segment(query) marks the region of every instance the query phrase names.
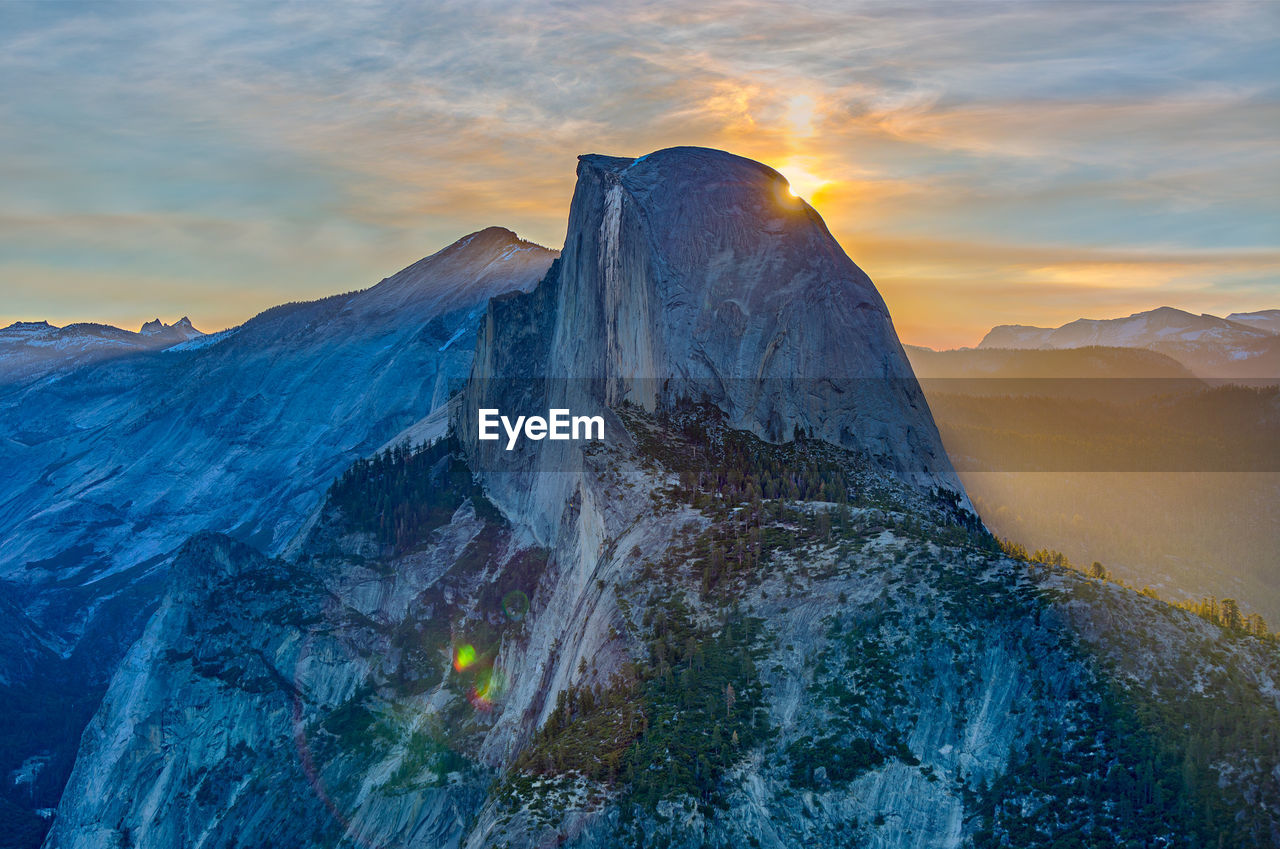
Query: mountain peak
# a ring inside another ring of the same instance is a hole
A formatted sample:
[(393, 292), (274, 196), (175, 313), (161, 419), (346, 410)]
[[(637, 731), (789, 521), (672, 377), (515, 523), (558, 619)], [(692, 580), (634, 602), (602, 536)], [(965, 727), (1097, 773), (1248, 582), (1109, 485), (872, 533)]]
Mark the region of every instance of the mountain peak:
[(164, 324), (160, 319), (156, 318), (143, 324), (139, 332), (140, 335), (156, 337), (174, 338), (184, 341), (204, 334), (193, 326), (188, 317), (184, 316), (172, 325)]
[[(802, 433), (868, 454), (912, 483), (961, 491), (881, 297), (866, 274), (847, 257), (812, 207), (789, 194), (784, 177), (761, 163), (719, 150), (680, 146), (633, 158), (589, 154), (581, 156), (561, 261), (533, 293), (491, 304), (474, 373), (481, 394), (487, 378), (533, 373), (548, 380), (549, 392), (588, 393), (578, 398), (556, 397), (551, 407), (633, 403), (650, 410), (671, 406), (683, 398), (712, 402), (724, 412), (730, 426), (778, 443)], [(514, 409), (523, 403), (514, 399), (485, 398), (482, 406)], [(474, 397), (460, 415), (473, 415), (480, 398)], [(474, 422), (463, 421), (463, 432), (473, 434)]]
[(41, 330), (58, 329), (45, 320), (39, 321), (16, 321), (3, 329), (7, 331), (37, 331)]
[(732, 176), (752, 175), (756, 179), (785, 184), (786, 180), (779, 172), (760, 162), (718, 149), (693, 146), (674, 146), (637, 157), (624, 157), (600, 154), (585, 154), (578, 156), (580, 174), (583, 167), (618, 174), (622, 174), (638, 166), (660, 169), (665, 179), (671, 180), (684, 170), (692, 179), (726, 179)]
[(490, 226), (469, 234), (458, 239), (440, 251), (436, 255), (465, 250), (478, 251), (491, 250), (496, 247), (517, 244), (533, 244), (522, 239), (513, 231), (507, 228), (499, 226)]
[(410, 265), (361, 294), (368, 306), (376, 305), (385, 310), (401, 309), (410, 302), (430, 303), (434, 311), (445, 313), (464, 304), (473, 305), (477, 297), (484, 299), (497, 296), (513, 289), (528, 289), (540, 279), (557, 253), (523, 239), (507, 228), (492, 226), (469, 234)]
[(499, 226), (490, 226), (461, 237), (445, 247), (409, 266), (386, 280), (393, 281), (416, 269), (439, 265), (444, 262), (487, 263), (509, 259), (518, 251), (525, 251), (553, 256), (557, 253), (536, 243), (524, 239), (510, 229)]
[(526, 241), (519, 237), (517, 233), (507, 228), (496, 225), (491, 225), (473, 233), (472, 237), (501, 239), (506, 241), (521, 242)]

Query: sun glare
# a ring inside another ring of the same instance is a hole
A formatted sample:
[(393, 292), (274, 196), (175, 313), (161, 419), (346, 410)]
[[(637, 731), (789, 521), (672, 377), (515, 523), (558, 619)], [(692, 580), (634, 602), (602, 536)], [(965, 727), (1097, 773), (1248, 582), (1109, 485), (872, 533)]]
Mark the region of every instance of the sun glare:
[(779, 172), (787, 179), (789, 191), (791, 195), (798, 198), (811, 199), (819, 191), (831, 183), (830, 181), (817, 176), (807, 168), (796, 164), (787, 163), (778, 168)]

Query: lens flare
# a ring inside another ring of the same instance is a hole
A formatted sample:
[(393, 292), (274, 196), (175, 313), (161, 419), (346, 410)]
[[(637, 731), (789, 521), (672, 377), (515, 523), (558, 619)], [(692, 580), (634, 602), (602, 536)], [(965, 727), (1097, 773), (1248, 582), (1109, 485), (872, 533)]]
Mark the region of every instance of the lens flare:
[(495, 668), (484, 670), (476, 673), (475, 684), (467, 694), (467, 699), (476, 710), (486, 712), (492, 710), (495, 704), (500, 698), (505, 688), (505, 679), (500, 670)]
[(828, 181), (817, 176), (805, 169), (797, 166), (789, 166), (784, 172), (789, 184), (789, 191), (793, 197), (802, 198), (811, 198), (817, 192), (829, 184)]
[(453, 665), (455, 670), (460, 672), (465, 670), (474, 664), (476, 659), (476, 650), (471, 644), (463, 643), (455, 646)]
[(787, 190), (791, 197), (812, 200), (817, 193), (831, 185), (832, 181), (818, 175), (813, 161), (807, 157), (791, 159), (778, 165), (776, 169), (788, 182)]

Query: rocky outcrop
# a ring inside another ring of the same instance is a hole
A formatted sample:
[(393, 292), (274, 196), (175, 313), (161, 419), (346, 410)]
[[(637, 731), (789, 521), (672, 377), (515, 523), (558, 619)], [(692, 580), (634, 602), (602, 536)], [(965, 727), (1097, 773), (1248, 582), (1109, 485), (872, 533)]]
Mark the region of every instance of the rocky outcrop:
[[(46, 846), (82, 848), (265, 845), (302, 847), (339, 845), (345, 836), (362, 845), (401, 845), (407, 835), (441, 848), (456, 844), (463, 820), (482, 798), (479, 775), (464, 783), (429, 756), (431, 691), (413, 696), (402, 690), (393, 715), (364, 702), (374, 684), (394, 675), (410, 645), (403, 632), (441, 609), (423, 603), (423, 593), (442, 577), (440, 566), (457, 561), (483, 526), (467, 504), (418, 556), (398, 562), (395, 574), (350, 567), (336, 574), (319, 563), (292, 564), (269, 558), (220, 534), (197, 534), (178, 553), (163, 603), (118, 670), (113, 685), (83, 739), (81, 753)], [(418, 668), (417, 676), (440, 678), (440, 669)], [(427, 659), (447, 667), (447, 654)], [(409, 778), (424, 784), (408, 794)], [(394, 753), (380, 744), (396, 739)], [(345, 544), (360, 548), (358, 534)]]
[[(785, 179), (764, 165), (720, 151), (697, 148), (672, 148), (635, 159), (590, 155), (580, 157), (565, 246), (557, 265), (535, 292), (494, 301), (483, 324), (471, 383), (460, 409), (459, 429), (482, 465), (510, 483), (496, 487), (498, 500), (546, 529), (542, 504), (520, 504), (527, 488), (520, 461), (475, 442), (477, 408), (496, 408), (516, 414), (541, 414), (552, 406), (597, 413), (627, 402), (651, 411), (684, 398), (715, 403), (734, 426), (778, 443), (803, 434), (861, 452), (914, 485), (962, 493), (883, 302), (867, 275), (849, 260), (813, 208), (788, 193)], [(537, 470), (559, 472), (573, 469), (572, 449), (538, 446)]]

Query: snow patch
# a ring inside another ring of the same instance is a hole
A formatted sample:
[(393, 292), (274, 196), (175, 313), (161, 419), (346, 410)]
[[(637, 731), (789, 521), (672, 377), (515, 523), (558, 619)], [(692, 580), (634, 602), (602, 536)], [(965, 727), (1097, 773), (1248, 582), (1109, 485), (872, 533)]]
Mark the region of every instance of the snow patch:
[(438, 348), (438, 352), (443, 352), (450, 347), (450, 345), (462, 337), (471, 328), (469, 324), (461, 327), (442, 345)]

